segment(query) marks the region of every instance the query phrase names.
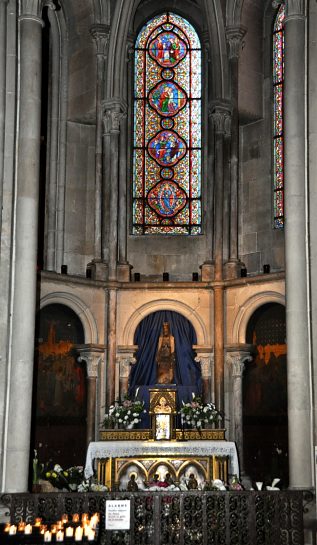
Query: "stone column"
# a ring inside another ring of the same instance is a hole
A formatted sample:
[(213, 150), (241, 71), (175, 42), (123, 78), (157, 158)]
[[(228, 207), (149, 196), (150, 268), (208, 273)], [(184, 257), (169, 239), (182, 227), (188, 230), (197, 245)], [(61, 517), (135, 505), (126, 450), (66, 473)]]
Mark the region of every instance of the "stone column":
[(226, 278), (235, 278), (238, 274), (238, 194), (239, 172), (239, 113), (238, 109), (239, 77), (239, 54), (241, 45), (246, 29), (242, 27), (227, 27), (226, 33), (229, 49), (229, 65), (231, 77), (231, 92), (232, 110), (231, 133), (230, 181), (230, 225), (229, 248), (229, 258), (225, 266), (225, 274)]
[(97, 65), (96, 70), (96, 122), (95, 145), (95, 259), (101, 259), (101, 245), (102, 209), (102, 127), (103, 119), (102, 103), (104, 78), (105, 64), (107, 58), (110, 29), (109, 25), (98, 24), (91, 27), (90, 32), (95, 42), (96, 46)]
[(307, 240), (307, 219), (306, 212), (307, 192), (306, 164), (305, 86), (306, 78), (305, 47), (305, 0), (287, 0), (286, 5), (285, 32), (285, 93), (284, 97), (285, 171), (285, 250), (286, 272), (286, 307), (288, 390), (289, 450), (290, 486), (294, 488), (312, 487), (313, 481), (312, 470), (313, 452), (311, 422), (311, 357), (309, 349), (309, 320), (307, 270), (304, 265), (309, 263)]
[(224, 147), (224, 136), (228, 129), (228, 124), (230, 124), (230, 111), (227, 104), (223, 102), (214, 105), (211, 112), (215, 133), (215, 200), (214, 249), (215, 277), (215, 282), (213, 286), (214, 294), (214, 374), (215, 404), (221, 412), (224, 408), (224, 298), (223, 275), (223, 200), (224, 174), (224, 155), (223, 151)]
[(106, 163), (104, 185), (108, 185), (103, 194), (109, 196), (109, 201), (104, 198), (103, 207), (109, 209), (109, 215), (103, 214), (104, 221), (108, 216), (108, 226), (104, 223), (102, 229), (102, 259), (108, 254), (108, 272), (109, 280), (117, 280), (118, 248), (118, 198), (119, 176), (119, 148), (120, 122), (126, 114), (126, 107), (119, 101), (114, 99), (104, 102), (105, 113), (104, 117), (105, 135), (104, 159)]
[(209, 402), (214, 402), (213, 382), (214, 366), (214, 358), (213, 354), (197, 351), (197, 356), (195, 359), (196, 362), (200, 364), (201, 369), (202, 383), (202, 395), (204, 402), (208, 403)]
[(126, 394), (127, 396), (129, 384), (129, 379), (132, 366), (136, 363), (136, 359), (131, 352), (131, 355), (121, 356), (117, 356), (117, 369), (116, 392), (116, 399), (123, 399)]
[(37, 224), (38, 210), (41, 109), (41, 50), (43, 22), (41, 16), (43, 5), (53, 6), (52, 2), (37, 0), (21, 0), (19, 20), (20, 46), (19, 52), (20, 84), (17, 148), (16, 206), (15, 249), (13, 260), (13, 287), (11, 357), (9, 364), (9, 382), (7, 402), (7, 415), (5, 445), (5, 476), (4, 489), (9, 492), (22, 492), (27, 490), (28, 479), (33, 374), (35, 313), (36, 309)]
[(107, 321), (108, 325), (107, 334), (107, 354), (106, 377), (106, 404), (108, 408), (115, 400), (116, 396), (116, 333), (117, 329), (116, 325), (117, 313), (117, 288), (109, 288), (108, 293), (108, 316)]
[(4, 151), (5, 135), (4, 131), (5, 127), (5, 113), (6, 91), (6, 48), (7, 34), (6, 30), (7, 24), (6, 20), (7, 14), (7, 6), (8, 0), (0, 0), (0, 230), (1, 230), (2, 223), (3, 177), (4, 159)]
[(99, 363), (101, 362), (105, 348), (104, 346), (94, 345), (83, 345), (76, 348), (80, 355), (79, 360), (83, 360), (86, 362), (87, 378), (87, 420), (86, 439), (87, 449), (89, 444), (89, 443), (96, 440), (96, 408), (97, 386), (98, 373)]
[(239, 351), (234, 352), (227, 353), (227, 361), (231, 368), (232, 386), (232, 412), (233, 424), (232, 429), (233, 435), (233, 439), (236, 443), (239, 457), (240, 473), (243, 473), (244, 468), (243, 455), (243, 410), (242, 387), (242, 380), (245, 363), (252, 360), (252, 356), (249, 352)]

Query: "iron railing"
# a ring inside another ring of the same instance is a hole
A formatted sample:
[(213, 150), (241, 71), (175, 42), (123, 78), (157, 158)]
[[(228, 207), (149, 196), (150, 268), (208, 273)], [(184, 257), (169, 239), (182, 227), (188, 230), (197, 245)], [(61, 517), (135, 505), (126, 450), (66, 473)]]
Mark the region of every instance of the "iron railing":
[[(3, 494), (0, 501), (7, 506), (11, 522), (16, 523), (23, 521), (31, 523), (39, 516), (48, 523), (56, 522), (63, 514), (85, 513), (92, 514), (99, 511), (101, 519), (98, 542), (103, 545), (304, 545), (303, 528), (303, 495), (301, 491), (278, 491), (267, 492), (243, 491), (209, 492), (195, 491), (181, 492), (147, 491), (143, 492), (75, 493)], [(130, 530), (105, 530), (105, 511), (106, 501), (112, 499), (131, 499), (131, 523)], [(3, 535), (0, 542), (4, 544)]]

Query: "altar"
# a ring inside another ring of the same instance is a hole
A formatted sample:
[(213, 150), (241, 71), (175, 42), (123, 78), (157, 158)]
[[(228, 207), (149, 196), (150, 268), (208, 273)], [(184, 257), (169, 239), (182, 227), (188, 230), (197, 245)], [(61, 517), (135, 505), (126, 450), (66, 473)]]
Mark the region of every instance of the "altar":
[(220, 479), (226, 482), (230, 473), (239, 476), (239, 467), (236, 443), (222, 440), (164, 441), (116, 441), (99, 441), (90, 443), (87, 452), (85, 470), (85, 475), (87, 479), (94, 475), (94, 461), (96, 461), (97, 478), (100, 484), (105, 484), (110, 489), (117, 489), (124, 490), (130, 477), (134, 473), (139, 489), (144, 489), (156, 473), (162, 481), (168, 472), (171, 475), (174, 483), (178, 486), (187, 480), (190, 474), (194, 474), (201, 489), (205, 482), (209, 482), (215, 479)]

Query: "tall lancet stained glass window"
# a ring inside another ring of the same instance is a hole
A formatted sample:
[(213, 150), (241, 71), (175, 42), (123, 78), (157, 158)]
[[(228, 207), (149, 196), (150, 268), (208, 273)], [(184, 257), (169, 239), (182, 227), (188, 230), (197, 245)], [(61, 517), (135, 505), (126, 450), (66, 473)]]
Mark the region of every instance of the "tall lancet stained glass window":
[(284, 31), (285, 5), (283, 1), (279, 8), (275, 19), (273, 33), (273, 102), (274, 106), (273, 113), (273, 147), (274, 169), (274, 227), (279, 229), (284, 227), (284, 133), (283, 110), (284, 76)]
[(188, 21), (173, 13), (164, 13), (153, 18), (140, 30), (135, 45), (134, 102), (133, 199), (133, 233), (137, 235), (149, 234), (170, 235), (184, 234), (189, 235), (197, 235), (201, 233), (201, 46), (197, 33)]

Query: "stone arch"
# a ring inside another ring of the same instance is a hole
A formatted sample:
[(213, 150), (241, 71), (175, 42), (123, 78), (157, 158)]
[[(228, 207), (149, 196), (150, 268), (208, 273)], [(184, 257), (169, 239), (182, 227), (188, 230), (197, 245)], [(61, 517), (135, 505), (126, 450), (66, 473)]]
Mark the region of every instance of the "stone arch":
[(268, 291), (253, 296), (244, 303), (240, 308), (233, 325), (233, 342), (245, 344), (246, 340), (246, 332), (248, 323), (255, 310), (263, 305), (267, 303), (277, 303), (281, 304), (285, 307), (285, 296), (277, 292)]
[(134, 345), (134, 335), (137, 327), (142, 320), (148, 315), (160, 310), (168, 310), (177, 312), (187, 318), (195, 330), (197, 337), (197, 345), (205, 345), (207, 342), (207, 330), (205, 325), (197, 312), (187, 304), (175, 300), (165, 299), (161, 299), (159, 300), (153, 301), (140, 306), (139, 308), (135, 310), (128, 320), (123, 330), (123, 343), (125, 346)]
[(51, 304), (59, 304), (67, 306), (72, 309), (81, 321), (84, 329), (85, 340), (85, 344), (98, 344), (98, 331), (96, 321), (89, 308), (81, 299), (71, 294), (64, 292), (53, 292), (43, 297), (40, 302), (40, 309)]

